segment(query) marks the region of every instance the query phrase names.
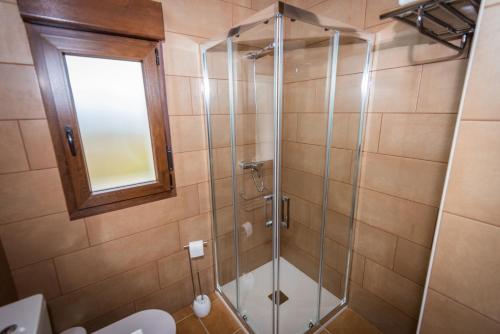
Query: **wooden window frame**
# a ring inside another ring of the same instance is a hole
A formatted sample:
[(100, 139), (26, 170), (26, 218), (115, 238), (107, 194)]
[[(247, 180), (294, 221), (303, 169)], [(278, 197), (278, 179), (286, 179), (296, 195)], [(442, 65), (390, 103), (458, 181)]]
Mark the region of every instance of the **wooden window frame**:
[[(27, 22), (26, 26), (40, 86), (56, 156), (67, 206), (71, 219), (76, 219), (166, 198), (176, 196), (168, 116), (166, 105), (165, 83), (161, 42), (156, 40), (139, 39), (128, 34), (115, 34), (90, 32), (79, 29), (67, 29), (55, 24), (51, 26), (35, 24)], [(156, 176), (155, 181), (98, 191), (92, 191), (86, 165), (65, 59), (65, 55), (103, 58), (141, 62), (150, 132)], [(66, 131), (68, 127), (72, 129), (74, 148), (69, 142)], [(112, 2), (115, 0), (100, 0), (106, 2)]]

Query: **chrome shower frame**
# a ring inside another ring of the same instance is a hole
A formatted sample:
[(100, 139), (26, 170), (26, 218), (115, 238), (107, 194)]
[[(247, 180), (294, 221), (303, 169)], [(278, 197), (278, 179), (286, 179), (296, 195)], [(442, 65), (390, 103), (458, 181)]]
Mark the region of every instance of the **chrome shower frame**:
[[(274, 52), (273, 112), (274, 116), (274, 150), (273, 183), (273, 224), (272, 229), (273, 239), (273, 291), (279, 291), (279, 247), (281, 207), (279, 202), (281, 197), (281, 144), (283, 93), (283, 50), (284, 46), (283, 27), (283, 18), (289, 18), (332, 31), (332, 42), (329, 63), (331, 63), (329, 88), (330, 94), (328, 106), (327, 146), (325, 164), (325, 171), (329, 171), (330, 157), (330, 149), (333, 133), (334, 96), (336, 79), (337, 57), (339, 44), (339, 35), (355, 38), (366, 43), (366, 52), (364, 62), (361, 89), (361, 99), (357, 140), (355, 152), (355, 164), (352, 189), (351, 210), (348, 235), (349, 245), (347, 255), (346, 274), (344, 278), (344, 288), (342, 302), (327, 315), (321, 317), (320, 312), (322, 279), (323, 275), (323, 242), (321, 246), (320, 267), (318, 282), (317, 315), (314, 329), (321, 325), (347, 305), (352, 256), (354, 215), (356, 211), (359, 173), (361, 166), (361, 153), (369, 92), (370, 73), (374, 35), (331, 20), (317, 16), (312, 13), (279, 1), (277, 3), (263, 10), (240, 25), (232, 28), (227, 35), (201, 45), (205, 117), (209, 148), (208, 150), (211, 193), (213, 247), (216, 289), (230, 307), (249, 331), (253, 333), (240, 312), (240, 296), (239, 286), (240, 270), (239, 266), (238, 231), (236, 187), (236, 168), (238, 164), (236, 157), (234, 92), (233, 55), (232, 43), (234, 38), (258, 25), (269, 22), (274, 22), (274, 42), (256, 52), (247, 54), (246, 58), (255, 60)], [(228, 299), (222, 290), (219, 280), (217, 249), (217, 227), (216, 192), (212, 148), (212, 138), (210, 100), (210, 89), (208, 72), (207, 53), (210, 49), (223, 43), (227, 43), (229, 96), (230, 130), (233, 186), (233, 236), (236, 276), (236, 308)], [(323, 199), (321, 229), (321, 241), (325, 236), (325, 227), (328, 198), (328, 177), (325, 177), (323, 187)], [(273, 334), (279, 334), (279, 304), (274, 300), (277, 294), (273, 292)]]

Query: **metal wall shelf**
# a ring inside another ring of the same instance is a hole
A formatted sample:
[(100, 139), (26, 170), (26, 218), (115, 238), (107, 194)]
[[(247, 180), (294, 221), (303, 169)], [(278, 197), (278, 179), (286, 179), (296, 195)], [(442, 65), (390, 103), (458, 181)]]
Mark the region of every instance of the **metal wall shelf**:
[(405, 6), (380, 15), (380, 19), (385, 19), (392, 18), (416, 28), (424, 35), (461, 53), (465, 51), (468, 44), (471, 39), (474, 32), (480, 4), (480, 0), (427, 0), (423, 1), (417, 1)]

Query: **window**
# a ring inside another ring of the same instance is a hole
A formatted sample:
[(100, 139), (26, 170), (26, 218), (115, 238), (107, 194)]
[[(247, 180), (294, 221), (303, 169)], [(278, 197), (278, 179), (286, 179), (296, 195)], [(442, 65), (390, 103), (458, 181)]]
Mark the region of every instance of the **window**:
[[(85, 31), (28, 23), (27, 28), (55, 149), (69, 213), (72, 218), (78, 218), (169, 197), (175, 195), (175, 184), (172, 164), (161, 50), (161, 45), (159, 41)], [(20, 6), (22, 14), (23, 5), (21, 0)]]

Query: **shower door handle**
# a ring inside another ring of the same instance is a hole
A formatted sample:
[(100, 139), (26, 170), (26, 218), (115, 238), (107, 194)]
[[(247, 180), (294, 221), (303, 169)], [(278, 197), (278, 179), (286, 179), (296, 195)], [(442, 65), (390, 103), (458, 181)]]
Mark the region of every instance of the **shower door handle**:
[(290, 223), (290, 200), (288, 196), (284, 195), (282, 198), (281, 202), (282, 204), (282, 217), (281, 226), (284, 228), (289, 229)]
[[(281, 200), (282, 210), (282, 218), (280, 224), (281, 227), (284, 228), (289, 229), (290, 223), (290, 201), (289, 197), (284, 195)], [(272, 201), (273, 197), (273, 195), (268, 195), (263, 197), (266, 202), (268, 201)], [(272, 219), (265, 222), (265, 226), (267, 227), (271, 227), (273, 223)], [(267, 218), (267, 205), (265, 215)]]

